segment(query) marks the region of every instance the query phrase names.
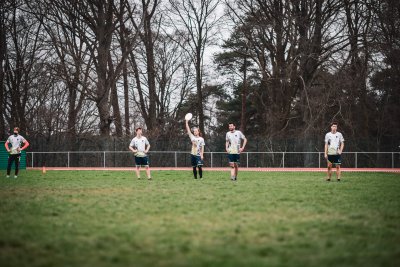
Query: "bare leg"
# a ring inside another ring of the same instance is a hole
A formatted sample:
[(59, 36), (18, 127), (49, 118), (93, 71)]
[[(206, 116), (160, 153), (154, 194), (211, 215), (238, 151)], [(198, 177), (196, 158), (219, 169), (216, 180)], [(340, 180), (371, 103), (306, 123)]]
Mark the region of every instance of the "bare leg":
[(230, 163), (231, 171), (230, 170), (231, 175), (231, 179), (234, 180), (235, 174), (235, 163)]
[(147, 178), (150, 180), (151, 179), (151, 175), (149, 166), (146, 166), (146, 170)]
[(340, 181), (341, 177), (341, 170), (340, 165), (338, 165), (336, 166), (337, 180)]
[(138, 165), (136, 168), (136, 175), (138, 179), (142, 178), (140, 176), (140, 168)]
[(332, 163), (328, 162), (328, 166), (327, 177), (327, 179), (325, 180), (330, 181), (332, 174)]
[(235, 179), (237, 179), (238, 173), (238, 165), (239, 164), (235, 163), (235, 169), (234, 167), (235, 173)]

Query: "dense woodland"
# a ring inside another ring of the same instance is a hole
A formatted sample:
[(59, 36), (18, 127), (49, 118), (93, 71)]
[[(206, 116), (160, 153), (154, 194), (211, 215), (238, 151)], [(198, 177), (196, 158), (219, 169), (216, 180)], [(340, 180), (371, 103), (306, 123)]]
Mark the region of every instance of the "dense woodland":
[(195, 116), (191, 122), (204, 132), (209, 151), (222, 150), (228, 121), (235, 122), (249, 139), (249, 151), (321, 151), (323, 136), (329, 129), (329, 122), (336, 120), (348, 144), (346, 149), (354, 151), (398, 151), (400, 143), (400, 1), (394, 0), (123, 0), (2, 0), (0, 6), (0, 140), (5, 140), (13, 126), (19, 126), (23, 135), (32, 143), (31, 150), (37, 151), (58, 150), (100, 150), (127, 149), (127, 140), (133, 137), (135, 127), (143, 127), (154, 149), (182, 150), (187, 148), (183, 118), (185, 113), (192, 112)]

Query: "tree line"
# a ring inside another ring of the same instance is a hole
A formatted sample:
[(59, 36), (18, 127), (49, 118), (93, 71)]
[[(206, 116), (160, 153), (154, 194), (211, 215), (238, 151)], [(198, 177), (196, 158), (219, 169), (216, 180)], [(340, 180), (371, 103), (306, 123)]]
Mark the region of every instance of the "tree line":
[(5, 0), (0, 3), (0, 139), (4, 140), (12, 127), (18, 126), (29, 136), (42, 142), (53, 140), (66, 140), (64, 150), (75, 150), (77, 141), (83, 138), (131, 137), (138, 126), (145, 127), (147, 136), (159, 140), (183, 137), (183, 115), (188, 112), (194, 113), (194, 122), (211, 142), (223, 142), (228, 122), (233, 121), (244, 133), (257, 141), (257, 150), (289, 150), (294, 142), (299, 150), (312, 151), (320, 149), (319, 144), (331, 121), (338, 121), (346, 140), (352, 140), (353, 150), (396, 150), (400, 134), (400, 2), (394, 0), (148, 0)]

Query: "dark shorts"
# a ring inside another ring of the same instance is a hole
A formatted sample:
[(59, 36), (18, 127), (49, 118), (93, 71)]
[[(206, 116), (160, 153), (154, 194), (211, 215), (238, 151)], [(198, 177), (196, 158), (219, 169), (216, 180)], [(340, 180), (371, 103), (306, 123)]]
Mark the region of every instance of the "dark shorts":
[(332, 165), (337, 166), (337, 165), (341, 165), (341, 155), (328, 155), (328, 162), (332, 163)]
[(149, 166), (149, 161), (147, 156), (145, 157), (136, 157), (135, 155), (135, 162), (137, 167), (142, 166), (144, 167)]
[(235, 163), (239, 164), (240, 162), (240, 154), (228, 154), (229, 163)]
[(200, 156), (191, 155), (191, 161), (192, 167), (193, 167), (203, 166), (204, 162), (203, 164), (203, 159), (202, 161)]

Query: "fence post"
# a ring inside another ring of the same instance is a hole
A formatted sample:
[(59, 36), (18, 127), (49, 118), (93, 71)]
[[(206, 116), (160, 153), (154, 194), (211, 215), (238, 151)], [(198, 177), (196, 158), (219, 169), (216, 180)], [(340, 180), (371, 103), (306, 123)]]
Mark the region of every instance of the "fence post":
[(394, 168), (394, 152), (392, 152), (392, 168)]
[(282, 166), (283, 164), (282, 168), (285, 168), (285, 152), (282, 152)]
[(321, 168), (321, 152), (318, 152), (318, 156), (319, 162), (318, 168)]
[(31, 166), (33, 168), (34, 161), (33, 156), (34, 158), (34, 152), (32, 152)]
[(103, 151), (103, 168), (107, 167), (106, 166), (106, 153), (107, 152)]
[(177, 168), (177, 153), (175, 150), (174, 154), (175, 168)]
[(67, 154), (68, 156), (68, 161), (67, 159), (68, 164), (68, 168), (70, 168), (70, 153), (69, 150)]
[(357, 164), (358, 158), (358, 152), (355, 152), (355, 168), (358, 168), (358, 162)]
[(212, 169), (213, 165), (213, 152), (209, 153), (211, 154), (210, 160), (211, 160), (210, 164)]
[(248, 169), (249, 165), (249, 152), (246, 152), (246, 166)]

